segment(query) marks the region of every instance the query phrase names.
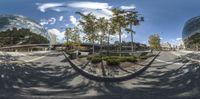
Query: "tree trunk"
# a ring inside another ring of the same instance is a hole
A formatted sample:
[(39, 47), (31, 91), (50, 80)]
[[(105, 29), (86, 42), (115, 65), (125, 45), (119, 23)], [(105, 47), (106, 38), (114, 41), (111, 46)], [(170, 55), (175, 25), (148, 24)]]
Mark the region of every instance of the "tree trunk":
[(110, 38), (110, 31), (108, 35), (107, 46), (107, 55), (109, 55), (110, 49), (110, 45), (109, 47), (110, 42), (109, 44)]
[(121, 38), (121, 30), (120, 28), (119, 35), (119, 55), (121, 56), (122, 49)]
[(101, 60), (101, 64), (102, 72), (103, 76), (106, 76), (105, 69), (104, 64), (103, 66), (103, 61), (102, 48), (102, 35), (100, 38), (100, 50)]
[(93, 49), (92, 54), (94, 54), (95, 50), (94, 43), (94, 39), (93, 41), (93, 46), (92, 51)]
[[(132, 57), (133, 55), (134, 50), (133, 41), (133, 30), (131, 33), (131, 43), (132, 53)], [(130, 28), (132, 31), (132, 24), (130, 24)]]

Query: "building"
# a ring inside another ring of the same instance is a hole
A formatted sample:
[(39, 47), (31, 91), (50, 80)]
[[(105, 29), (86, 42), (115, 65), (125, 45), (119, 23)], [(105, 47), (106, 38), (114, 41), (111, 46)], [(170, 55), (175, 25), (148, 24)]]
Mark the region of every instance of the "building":
[(172, 46), (171, 45), (169, 42), (164, 42), (166, 43), (161, 43), (161, 46), (162, 50), (172, 50)]
[(196, 16), (198, 17), (195, 17), (191, 19), (186, 22), (183, 29), (182, 36), (186, 51), (187, 50), (200, 50), (200, 16)]
[(51, 38), (50, 43), (52, 45), (58, 44), (57, 43), (57, 36), (53, 33), (49, 32), (50, 38)]
[[(50, 42), (50, 37), (49, 35), (43, 27), (37, 22), (27, 17), (19, 15), (0, 15), (0, 48), (5, 48), (8, 50), (10, 50), (9, 47), (13, 49), (11, 50), (16, 50), (11, 46), (14, 46), (18, 48), (17, 50), (23, 51), (28, 50), (36, 50), (47, 49), (40, 46), (35, 46), (38, 44), (49, 44)], [(19, 47), (23, 45), (35, 45), (31, 47), (31, 46), (24, 48), (26, 47)]]

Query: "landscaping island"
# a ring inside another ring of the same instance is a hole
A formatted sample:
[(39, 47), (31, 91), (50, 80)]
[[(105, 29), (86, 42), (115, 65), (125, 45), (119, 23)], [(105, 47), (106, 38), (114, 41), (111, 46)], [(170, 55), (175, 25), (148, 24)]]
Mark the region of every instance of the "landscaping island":
[[(109, 56), (105, 54), (98, 53), (90, 55), (78, 55), (78, 57), (74, 59), (70, 59), (70, 57), (72, 55), (68, 55), (69, 57), (67, 57), (68, 61), (70, 61), (71, 65), (75, 66), (76, 71), (78, 69), (79, 69), (78, 71), (84, 72), (83, 77), (85, 73), (88, 76), (93, 76), (92, 79), (95, 77), (98, 77), (93, 80), (100, 79), (102, 79), (104, 82), (103, 78), (107, 79), (106, 81), (117, 81), (113, 79), (120, 79), (119, 81), (123, 81), (121, 79), (123, 78), (127, 78), (127, 75), (129, 79), (135, 77), (147, 69), (150, 64), (152, 63), (155, 58), (159, 53), (160, 52), (153, 52), (153, 53), (145, 51), (143, 52), (134, 53), (134, 55), (128, 55), (130, 54), (119, 56), (117, 54), (115, 55), (111, 55)], [(113, 80), (107, 80), (110, 79), (111, 79)], [(86, 52), (81, 52), (84, 53)]]

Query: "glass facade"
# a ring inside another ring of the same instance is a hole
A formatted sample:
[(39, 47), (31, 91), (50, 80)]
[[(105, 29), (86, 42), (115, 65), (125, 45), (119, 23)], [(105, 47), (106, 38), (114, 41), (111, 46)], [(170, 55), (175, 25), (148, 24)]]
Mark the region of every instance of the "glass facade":
[(196, 17), (195, 17), (191, 19), (186, 22), (184, 27), (183, 30), (182, 36), (185, 46), (186, 49), (189, 50), (199, 50), (200, 46), (199, 48), (200, 42), (200, 16)]
[(15, 45), (32, 44), (45, 44), (49, 43), (50, 39), (49, 35), (48, 34), (45, 30), (40, 24), (33, 20), (27, 17), (19, 15), (0, 15), (0, 46), (10, 46)]

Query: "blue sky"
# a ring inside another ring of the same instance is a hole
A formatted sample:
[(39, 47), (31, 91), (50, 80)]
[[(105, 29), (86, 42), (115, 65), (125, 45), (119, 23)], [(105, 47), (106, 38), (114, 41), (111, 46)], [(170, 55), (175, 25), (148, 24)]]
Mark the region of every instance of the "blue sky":
[[(141, 25), (134, 27), (136, 32), (134, 39), (138, 42), (147, 43), (149, 35), (157, 33), (161, 36), (163, 42), (176, 42), (176, 40), (180, 40), (182, 36), (182, 30), (185, 22), (189, 19), (196, 16), (200, 15), (199, 7), (200, 1), (198, 0), (86, 0), (47, 0), (0, 0), (0, 14), (17, 14), (26, 16), (30, 17), (35, 20), (42, 24), (49, 32), (54, 32), (60, 39), (63, 35), (63, 32), (66, 27), (71, 27), (77, 24), (77, 21), (80, 17), (73, 12), (80, 11), (87, 13), (91, 11), (94, 12), (98, 16), (103, 16), (104, 13), (106, 17), (110, 14), (109, 9), (115, 7), (119, 7), (119, 8), (123, 6), (127, 8), (135, 7), (139, 12), (145, 19), (145, 21), (141, 23)], [(123, 40), (130, 40), (129, 34), (123, 36)]]

